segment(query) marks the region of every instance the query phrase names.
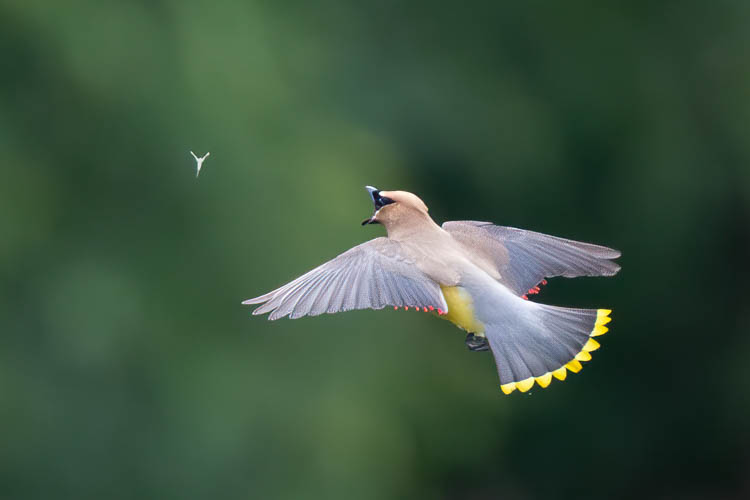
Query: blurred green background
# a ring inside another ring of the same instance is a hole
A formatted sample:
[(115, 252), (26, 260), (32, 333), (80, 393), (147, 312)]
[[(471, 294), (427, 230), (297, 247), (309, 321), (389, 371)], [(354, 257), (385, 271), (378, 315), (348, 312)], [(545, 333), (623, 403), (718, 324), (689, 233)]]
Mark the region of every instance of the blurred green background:
[[(750, 252), (750, 2), (452, 2), (0, 1), (0, 427), (0, 498), (320, 499), (737, 498), (750, 497), (750, 304), (747, 257)], [(463, 332), (437, 319), (401, 312), (373, 310), (271, 323), (239, 303), (274, 288), (360, 242), (383, 234), (382, 227), (358, 225), (373, 209), (363, 185), (417, 192), (438, 222), (455, 219), (488, 220), (622, 249), (622, 272), (614, 279), (552, 280), (537, 300), (560, 305), (613, 308), (612, 330), (581, 373), (528, 394), (501, 395), (491, 355), (466, 351)], [(190, 152), (211, 152), (198, 179)]]

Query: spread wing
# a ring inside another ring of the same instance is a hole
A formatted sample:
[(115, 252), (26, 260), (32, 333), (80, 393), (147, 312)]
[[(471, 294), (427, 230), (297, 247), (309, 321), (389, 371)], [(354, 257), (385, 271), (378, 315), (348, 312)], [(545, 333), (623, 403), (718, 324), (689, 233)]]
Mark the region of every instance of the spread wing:
[(458, 241), (495, 265), (500, 276), (499, 281), (519, 295), (525, 294), (542, 281), (545, 277), (611, 276), (619, 272), (620, 266), (611, 260), (617, 258), (621, 255), (619, 251), (605, 247), (551, 236), (540, 233), (508, 227), (497, 226), (487, 222), (465, 221), (453, 221), (444, 223), (442, 227)]
[(253, 315), (271, 313), (269, 319), (273, 320), (287, 316), (293, 319), (307, 315), (312, 316), (356, 309), (381, 309), (386, 306), (431, 307), (448, 310), (439, 285), (421, 272), (404, 251), (400, 243), (386, 238), (378, 238), (357, 246), (285, 285), (264, 295), (244, 301), (243, 304), (263, 304), (253, 311)]

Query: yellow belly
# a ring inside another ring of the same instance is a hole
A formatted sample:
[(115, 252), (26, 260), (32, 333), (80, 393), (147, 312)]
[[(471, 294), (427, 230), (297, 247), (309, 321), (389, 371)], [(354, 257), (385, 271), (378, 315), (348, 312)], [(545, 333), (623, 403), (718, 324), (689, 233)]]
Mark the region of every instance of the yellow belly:
[(464, 288), (458, 287), (452, 287), (440, 286), (448, 306), (448, 313), (440, 317), (450, 321), (460, 328), (473, 333), (480, 334), (484, 334), (484, 326), (474, 315), (473, 301), (471, 296)]

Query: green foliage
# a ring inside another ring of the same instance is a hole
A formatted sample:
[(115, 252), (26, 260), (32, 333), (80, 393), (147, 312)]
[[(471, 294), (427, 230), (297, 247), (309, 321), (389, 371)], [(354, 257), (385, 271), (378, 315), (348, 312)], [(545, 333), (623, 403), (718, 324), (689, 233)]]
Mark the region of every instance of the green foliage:
[[(72, 2), (0, 2), (0, 336), (0, 426), (0, 497), (5, 498), (525, 498), (740, 497), (750, 461), (749, 298), (744, 284), (750, 247), (750, 116), (749, 15), (747, 2), (479, 2), (473, 5), (427, 2), (76, 1)], [(417, 192), (437, 219), (487, 220), (616, 247), (623, 251), (621, 275), (609, 280), (552, 280), (538, 300), (553, 304), (613, 308), (611, 330), (582, 372), (527, 395), (502, 396), (490, 355), (465, 351), (462, 333), (441, 321), (405, 312), (369, 311), (273, 323), (251, 316), (240, 300), (266, 292), (357, 243), (381, 234), (382, 228), (358, 225), (372, 210), (363, 185)], [(211, 152), (197, 181), (190, 151)]]

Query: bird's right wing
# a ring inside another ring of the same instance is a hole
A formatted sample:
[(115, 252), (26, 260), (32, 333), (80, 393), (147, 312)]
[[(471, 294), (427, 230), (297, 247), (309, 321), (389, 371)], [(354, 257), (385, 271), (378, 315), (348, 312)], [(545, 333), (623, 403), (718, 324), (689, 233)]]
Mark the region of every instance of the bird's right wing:
[(515, 292), (519, 296), (527, 293), (546, 277), (611, 276), (619, 272), (620, 266), (611, 260), (620, 257), (619, 251), (602, 246), (560, 238), (536, 232), (501, 226), (497, 226), (487, 222), (467, 221), (452, 221), (444, 223), (442, 227), (462, 244), (492, 262), (500, 275), (499, 281)]
[(447, 306), (438, 283), (432, 280), (419, 270), (414, 261), (410, 259), (400, 243), (386, 238), (376, 238), (353, 248), (291, 282), (269, 293), (243, 302), (243, 304), (263, 304), (253, 311), (253, 315), (271, 313), (269, 319), (273, 320), (287, 316), (294, 318), (358, 309), (381, 309), (386, 306), (424, 307), (447, 310)]

